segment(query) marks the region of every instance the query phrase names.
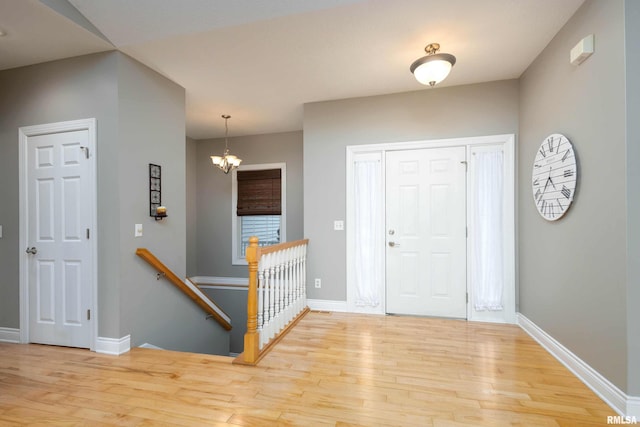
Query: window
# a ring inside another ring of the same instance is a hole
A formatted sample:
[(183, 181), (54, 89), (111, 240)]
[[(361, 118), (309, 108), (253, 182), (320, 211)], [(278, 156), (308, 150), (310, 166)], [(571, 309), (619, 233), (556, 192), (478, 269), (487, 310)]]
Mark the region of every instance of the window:
[(275, 164), (245, 165), (232, 173), (232, 265), (246, 265), (245, 255), (250, 236), (258, 236), (260, 246), (267, 246), (286, 241), (286, 171), (284, 162)]

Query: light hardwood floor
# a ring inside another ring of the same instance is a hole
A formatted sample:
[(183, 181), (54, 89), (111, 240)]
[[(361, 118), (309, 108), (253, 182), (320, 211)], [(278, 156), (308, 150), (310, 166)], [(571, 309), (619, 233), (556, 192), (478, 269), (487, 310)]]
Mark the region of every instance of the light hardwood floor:
[(123, 356), (107, 356), (83, 350), (35, 345), (0, 344), (0, 426), (44, 425), (200, 426), (214, 425), (389, 426), (585, 426), (606, 425), (607, 415), (616, 415), (609, 407), (517, 326), (474, 323), (453, 320), (311, 312), (255, 367), (232, 365), (231, 358), (136, 348)]

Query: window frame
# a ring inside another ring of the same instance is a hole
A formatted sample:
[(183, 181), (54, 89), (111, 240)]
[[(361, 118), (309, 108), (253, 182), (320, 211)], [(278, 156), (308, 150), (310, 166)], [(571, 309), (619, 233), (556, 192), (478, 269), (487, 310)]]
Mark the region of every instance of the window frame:
[[(248, 265), (246, 259), (240, 256), (241, 241), (240, 243), (239, 217), (237, 215), (237, 192), (238, 188), (237, 177), (238, 168), (232, 171), (232, 252), (232, 265)], [(286, 163), (269, 163), (267, 164), (259, 164), (247, 165), (243, 164), (240, 168), (244, 171), (251, 170), (281, 169), (281, 215), (280, 242), (286, 242), (286, 168)]]

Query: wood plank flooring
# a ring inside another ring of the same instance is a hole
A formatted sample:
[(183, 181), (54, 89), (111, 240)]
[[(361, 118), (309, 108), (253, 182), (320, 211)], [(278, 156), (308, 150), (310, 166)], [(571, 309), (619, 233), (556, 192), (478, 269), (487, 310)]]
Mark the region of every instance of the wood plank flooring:
[(99, 426), (106, 425), (133, 426), (280, 426), (594, 426), (606, 425), (607, 416), (616, 413), (518, 327), (437, 319), (311, 312), (255, 367), (232, 365), (231, 358), (136, 348), (122, 356), (101, 355), (84, 350), (36, 345), (0, 344), (0, 426)]

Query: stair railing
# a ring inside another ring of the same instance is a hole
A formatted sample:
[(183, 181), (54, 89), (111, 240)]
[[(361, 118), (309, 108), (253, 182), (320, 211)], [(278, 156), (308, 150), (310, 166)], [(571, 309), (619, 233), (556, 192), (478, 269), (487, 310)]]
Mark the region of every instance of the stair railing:
[(218, 306), (210, 299), (192, 282), (188, 279), (183, 281), (171, 270), (165, 265), (146, 248), (138, 248), (135, 253), (146, 261), (158, 271), (158, 279), (164, 277), (177, 287), (206, 312), (208, 316), (214, 319), (226, 330), (232, 330), (230, 317)]
[(258, 238), (254, 236), (249, 239), (249, 245), (246, 250), (249, 273), (248, 308), (247, 330), (244, 340), (244, 352), (236, 358), (235, 363), (254, 365), (309, 311), (306, 301), (306, 259), (308, 239), (264, 247), (259, 247)]

